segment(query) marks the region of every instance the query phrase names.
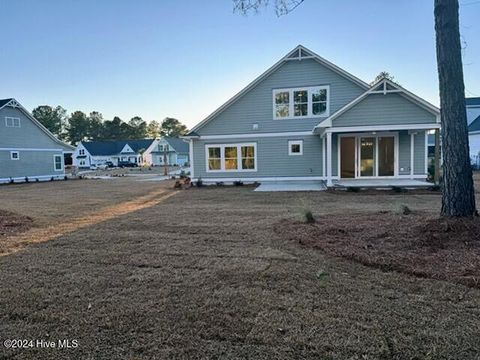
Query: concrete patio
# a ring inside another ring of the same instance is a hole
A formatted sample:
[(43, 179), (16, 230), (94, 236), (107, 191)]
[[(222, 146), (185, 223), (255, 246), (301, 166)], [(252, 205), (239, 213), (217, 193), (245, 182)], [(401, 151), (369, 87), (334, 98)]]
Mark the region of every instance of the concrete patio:
[(434, 185), (433, 183), (424, 180), (410, 179), (345, 179), (341, 180), (333, 181), (335, 187), (346, 187), (369, 188), (390, 188), (394, 187), (411, 188), (421, 188), (430, 187)]

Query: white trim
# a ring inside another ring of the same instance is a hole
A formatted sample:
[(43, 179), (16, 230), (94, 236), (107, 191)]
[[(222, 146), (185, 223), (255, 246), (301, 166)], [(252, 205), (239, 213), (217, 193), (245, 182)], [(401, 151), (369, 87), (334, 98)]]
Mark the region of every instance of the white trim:
[(67, 144), (57, 138), (44, 126), (37, 120), (35, 119), (31, 113), (22, 106), (19, 102), (14, 99), (11, 99), (11, 101), (1, 107), (0, 108), (1, 109), (7, 106), (11, 106), (12, 107), (17, 108), (22, 111), (27, 118), (28, 118), (45, 133), (53, 140), (57, 143), (63, 146), (68, 149), (73, 150), (76, 148), (71, 145)]
[(425, 166), (424, 170), (428, 177), (428, 133), (429, 132), (425, 131), (425, 153), (424, 166)]
[[(339, 178), (341, 178), (341, 138), (346, 137), (355, 137), (355, 174), (354, 179), (391, 179), (399, 176), (399, 136), (398, 132), (381, 132), (379, 133), (359, 133), (339, 134), (337, 141), (337, 173)], [(390, 176), (378, 176), (378, 138), (380, 137), (394, 137), (394, 175)], [(374, 176), (361, 176), (360, 173), (360, 138), (364, 138), (369, 137), (375, 138), (375, 159)]]
[(299, 45), (291, 51), (271, 67), (255, 79), (243, 89), (218, 108), (193, 128), (190, 132), (195, 132), (200, 128), (226, 109), (238, 99), (242, 97), (262, 81), (284, 64), (285, 61), (291, 57), (291, 55), (300, 50), (310, 54), (313, 56), (313, 60), (355, 83), (366, 90), (369, 88), (369, 85), (360, 79), (351, 74), (309, 50), (301, 45)]
[[(54, 171), (58, 172), (59, 171), (64, 171), (64, 157), (62, 153), (62, 155), (56, 154), (53, 155), (54, 163)], [(59, 157), (60, 157), (60, 162), (61, 166), (60, 169), (57, 169), (56, 166), (56, 158)]]
[[(288, 143), (288, 155), (291, 156), (299, 156), (303, 155), (303, 140), (289, 140)], [(297, 152), (292, 152), (292, 145), (298, 145), (300, 146), (300, 150), (297, 154)]]
[[(253, 142), (254, 143), (248, 143), (214, 144), (205, 144), (205, 165), (207, 173), (227, 173), (250, 172), (256, 172), (258, 169), (257, 160), (258, 162), (257, 143)], [(230, 170), (225, 169), (225, 157), (224, 153), (225, 151), (225, 147), (237, 147), (237, 167), (242, 167), (242, 160), (241, 147), (247, 147), (254, 147), (254, 169), (243, 169), (239, 168)], [(217, 170), (209, 170), (209, 148), (220, 148), (220, 158), (221, 168)]]
[(0, 178), (0, 184), (4, 183), (8, 183), (12, 180), (15, 182), (25, 182), (25, 178), (27, 177), (30, 181), (31, 182), (36, 181), (34, 180), (39, 179), (39, 181), (46, 180), (44, 181), (49, 181), (52, 177), (57, 180), (64, 179), (65, 175), (66, 174), (60, 174), (62, 175), (57, 174), (53, 174), (51, 175), (41, 175), (35, 176), (37, 175), (27, 176), (17, 177), (7, 178)]
[(344, 127), (334, 127), (325, 129), (325, 133), (349, 132), (376, 131), (402, 130), (424, 130), (439, 129), (441, 124), (433, 123), (430, 124), (414, 124), (392, 125), (376, 125), (366, 126)]
[[(273, 120), (291, 120), (295, 119), (316, 118), (328, 117), (330, 113), (330, 85), (319, 85), (317, 86), (310, 86), (291, 88), (280, 88), (272, 90), (272, 98)], [(307, 91), (307, 115), (301, 116), (295, 116), (294, 113), (294, 93), (300, 91)], [(313, 115), (313, 109), (312, 92), (316, 91), (319, 90), (326, 90), (326, 108), (324, 113), (317, 115)], [(289, 109), (289, 116), (285, 117), (276, 117), (276, 93), (288, 92), (289, 96), (289, 101), (288, 105)]]
[[(315, 176), (293, 177), (291, 176), (287, 177), (283, 177), (229, 177), (221, 178), (223, 177), (213, 178), (202, 178), (202, 181), (206, 183), (213, 182), (211, 183), (218, 182), (231, 182), (240, 180), (245, 182), (266, 181), (304, 181), (321, 180), (325, 180), (325, 177), (321, 176)], [(192, 178), (192, 181), (196, 181), (196, 178)]]
[(189, 144), (189, 155), (190, 173), (190, 178), (193, 178), (194, 176), (194, 172), (193, 147), (193, 139), (190, 139)]
[(306, 136), (315, 136), (311, 131), (304, 131), (302, 132), (289, 132), (267, 133), (258, 133), (242, 134), (220, 135), (210, 135), (200, 136), (194, 139), (204, 140), (225, 139), (230, 139), (253, 138), (276, 137)]
[(327, 152), (326, 161), (327, 172), (326, 174), (327, 182), (327, 186), (332, 186), (332, 149), (333, 151), (332, 144), (332, 135), (333, 134), (329, 133), (328, 132), (327, 137), (326, 154)]
[(413, 179), (414, 173), (414, 150), (415, 138), (415, 134), (413, 131), (410, 135), (410, 177), (412, 177)]
[(0, 148), (0, 151), (12, 151), (10, 150), (17, 151), (45, 151), (52, 152), (56, 151), (63, 152), (63, 150), (61, 149), (48, 149), (30, 148)]
[[(18, 151), (10, 151), (10, 160), (14, 160), (15, 161), (20, 160), (20, 152)], [(16, 154), (17, 156), (16, 158), (12, 155)]]
[(323, 159), (322, 162), (322, 174), (325, 178), (326, 174), (326, 142), (325, 138), (321, 138), (322, 144)]
[[(5, 127), (12, 128), (21, 128), (21, 121), (19, 117), (15, 117), (5, 116)], [(12, 125), (8, 125), (8, 120), (10, 120), (12, 121)], [(18, 126), (15, 125), (15, 120), (18, 120)]]
[[(440, 110), (436, 107), (425, 100), (414, 94), (402, 87), (386, 79), (382, 79), (370, 87), (371, 88), (344, 106), (332, 115), (315, 126), (313, 130), (322, 127), (332, 127), (332, 121), (337, 118), (360, 102), (365, 99), (369, 95), (382, 93), (380, 94), (386, 95), (390, 93), (396, 93), (426, 110), (436, 116), (436, 123), (440, 123)], [(375, 90), (383, 81), (384, 91), (379, 91)], [(395, 90), (387, 90), (385, 85), (389, 85), (395, 88)]]

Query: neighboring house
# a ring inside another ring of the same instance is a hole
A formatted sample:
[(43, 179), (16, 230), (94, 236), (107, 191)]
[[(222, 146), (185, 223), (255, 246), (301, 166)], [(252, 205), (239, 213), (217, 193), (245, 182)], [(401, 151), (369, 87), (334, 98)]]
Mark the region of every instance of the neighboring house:
[(140, 165), (151, 165), (151, 161), (148, 161), (151, 152), (154, 148), (156, 143), (156, 139), (143, 139), (141, 140), (128, 140), (104, 141), (80, 142), (75, 150), (73, 157), (73, 165), (82, 168), (88, 168), (92, 165), (98, 165), (110, 161), (117, 166), (119, 161), (124, 161), (134, 163)]
[(154, 165), (164, 165), (166, 159), (167, 165), (183, 166), (188, 165), (189, 161), (189, 144), (184, 140), (179, 138), (171, 137), (164, 137), (156, 141), (158, 142), (151, 153), (151, 163)]
[(329, 187), (338, 179), (392, 178), (427, 178), (427, 131), (440, 128), (440, 114), (438, 108), (391, 81), (383, 79), (372, 85), (368, 84), (302, 46), (298, 46), (249, 85), (192, 129), (186, 137), (190, 142), (192, 180), (201, 178), (206, 182), (224, 181), (311, 180), (325, 180)]
[(472, 164), (480, 166), (480, 97), (476, 97), (474, 98), (466, 98), (467, 115), (467, 119), (469, 135), (470, 155)]
[(31, 181), (55, 178), (61, 178), (65, 177), (64, 162), (64, 154), (73, 152), (73, 147), (59, 140), (39, 122), (14, 98), (0, 100), (0, 182), (17, 181), (24, 181), (26, 177)]

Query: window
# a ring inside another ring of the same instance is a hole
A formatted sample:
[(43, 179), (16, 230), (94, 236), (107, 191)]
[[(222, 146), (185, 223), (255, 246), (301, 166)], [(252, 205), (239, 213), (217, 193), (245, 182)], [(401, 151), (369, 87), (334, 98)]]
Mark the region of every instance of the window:
[(79, 149), (79, 155), (81, 155), (81, 156), (85, 155), (85, 150), (83, 149)]
[(296, 140), (294, 141), (288, 141), (289, 155), (303, 155), (303, 140)]
[(233, 144), (211, 145), (206, 145), (207, 167), (207, 172), (222, 171), (256, 171), (256, 143), (249, 143), (247, 144)]
[(54, 155), (54, 170), (57, 171), (62, 171), (63, 169), (63, 155)]
[(15, 127), (20, 128), (20, 118), (10, 117), (5, 117), (5, 121), (6, 127)]
[(81, 160), (79, 163), (80, 166), (84, 166), (85, 164), (85, 160)]
[(319, 86), (315, 87), (310, 87), (290, 89), (277, 89), (273, 91), (274, 103), (274, 119), (281, 119), (313, 117), (324, 117), (329, 116), (329, 86)]
[(11, 151), (10, 154), (11, 160), (18, 160), (20, 159), (19, 154), (19, 152), (17, 151)]

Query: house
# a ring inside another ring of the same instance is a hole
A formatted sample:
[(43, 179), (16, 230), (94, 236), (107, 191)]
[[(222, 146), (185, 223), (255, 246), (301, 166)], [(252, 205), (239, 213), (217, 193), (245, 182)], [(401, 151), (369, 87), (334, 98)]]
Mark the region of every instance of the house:
[(200, 178), (205, 182), (236, 181), (323, 180), (329, 187), (341, 180), (378, 179), (425, 179), (427, 175), (427, 132), (440, 128), (440, 113), (438, 108), (392, 81), (384, 79), (370, 85), (304, 47), (299, 45), (245, 88), (193, 128), (185, 138), (190, 140), (191, 161), (190, 168), (193, 181)]
[(61, 178), (65, 177), (64, 160), (64, 154), (73, 152), (73, 147), (59, 140), (27, 111), (20, 103), (12, 98), (0, 100), (0, 183), (12, 181), (38, 180), (45, 180), (55, 178)]
[(167, 165), (182, 166), (188, 165), (189, 161), (189, 144), (184, 140), (179, 138), (171, 137), (164, 137), (156, 141), (158, 142), (151, 153), (151, 163), (154, 165), (164, 165), (166, 159)]
[(466, 98), (466, 102), (467, 118), (469, 137), (470, 153), (471, 163), (480, 166), (480, 97), (475, 97), (473, 98)]
[(119, 161), (124, 161), (134, 163), (140, 165), (151, 165), (151, 162), (148, 161), (150, 153), (154, 148), (156, 144), (156, 139), (144, 139), (140, 140), (126, 140), (104, 141), (93, 141), (89, 142), (83, 141), (78, 144), (73, 155), (73, 165), (80, 168), (88, 168), (93, 165), (103, 164), (108, 161), (112, 162), (113, 164), (117, 165)]

